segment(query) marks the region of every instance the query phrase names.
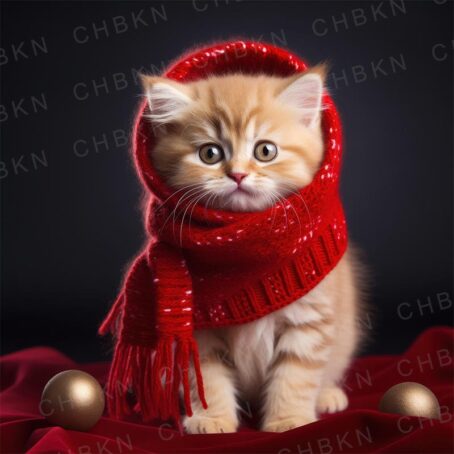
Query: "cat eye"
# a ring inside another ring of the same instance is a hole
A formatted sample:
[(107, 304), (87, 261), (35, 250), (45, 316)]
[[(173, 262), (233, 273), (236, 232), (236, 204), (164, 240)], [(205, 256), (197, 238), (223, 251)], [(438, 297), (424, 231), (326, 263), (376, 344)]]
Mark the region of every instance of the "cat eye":
[(254, 151), (254, 155), (256, 159), (263, 162), (267, 162), (271, 161), (276, 157), (278, 152), (277, 147), (274, 143), (270, 142), (259, 142), (255, 147)]
[(213, 165), (221, 161), (224, 157), (224, 153), (223, 149), (219, 146), (215, 144), (207, 144), (202, 146), (199, 150), (199, 156), (201, 160), (205, 163), (209, 165)]

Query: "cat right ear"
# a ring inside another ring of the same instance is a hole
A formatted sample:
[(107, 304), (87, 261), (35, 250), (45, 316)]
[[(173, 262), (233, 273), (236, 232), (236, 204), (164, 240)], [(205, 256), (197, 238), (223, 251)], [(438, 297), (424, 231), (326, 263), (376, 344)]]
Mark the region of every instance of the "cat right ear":
[(310, 127), (315, 127), (319, 125), (320, 113), (323, 108), (322, 103), (324, 88), (324, 82), (326, 78), (327, 68), (327, 64), (321, 64), (303, 73), (284, 79), (286, 86), (278, 96), (278, 100), (292, 107), (298, 112), (300, 119), (305, 126)]
[(142, 84), (148, 101), (149, 112), (147, 115), (156, 126), (160, 126), (170, 122), (178, 118), (190, 104), (192, 101), (189, 90), (185, 85), (163, 77), (153, 76), (141, 75)]

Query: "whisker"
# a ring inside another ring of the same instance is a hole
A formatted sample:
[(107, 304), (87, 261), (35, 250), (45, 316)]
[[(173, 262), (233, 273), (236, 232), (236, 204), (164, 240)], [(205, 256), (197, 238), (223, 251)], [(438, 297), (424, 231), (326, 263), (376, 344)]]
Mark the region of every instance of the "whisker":
[(176, 205), (169, 215), (166, 219), (162, 227), (161, 228), (159, 233), (161, 233), (167, 223), (172, 216), (173, 214), (173, 225), (175, 222), (175, 215), (178, 208), (178, 206), (183, 200), (187, 198), (187, 196), (191, 195), (191, 193), (201, 189), (197, 188), (193, 188), (191, 189), (180, 197)]
[[(192, 204), (192, 208), (190, 212), (189, 219), (189, 237), (191, 233), (191, 222), (194, 209), (198, 202), (200, 200), (207, 195), (211, 193), (207, 190), (202, 194), (203, 195), (199, 198), (198, 198), (194, 204)], [(210, 195), (208, 199), (209, 200), (212, 195)], [(205, 210), (206, 208), (206, 203), (205, 205)]]
[[(206, 196), (206, 190), (204, 190), (201, 196), (200, 193), (196, 195), (193, 196), (195, 200), (191, 201), (190, 201), (183, 214), (183, 216), (180, 225), (180, 232), (179, 236), (180, 242), (180, 247), (184, 246), (183, 245), (182, 243), (183, 239), (182, 236), (184, 223), (184, 219), (189, 208), (192, 206), (194, 207), (198, 202), (200, 200), (204, 197)], [(190, 223), (189, 225), (189, 233), (190, 231)]]
[(200, 183), (193, 183), (195, 184), (190, 184), (183, 187), (174, 192), (163, 202), (161, 202), (161, 207), (163, 207), (171, 198), (177, 194), (182, 191), (190, 188), (196, 186), (201, 186), (204, 184)]
[(204, 189), (198, 188), (194, 188), (191, 192), (182, 197), (177, 204), (174, 211), (173, 212), (173, 225), (172, 230), (173, 228), (173, 233), (175, 236), (175, 230), (176, 214), (176, 210), (180, 202), (187, 201), (189, 200), (189, 203), (184, 212), (183, 215), (181, 222), (183, 222), (184, 218), (184, 214), (185, 214), (187, 209), (190, 205), (193, 197), (197, 197), (200, 193), (204, 191)]
[(283, 204), (283, 197), (282, 197), (274, 191), (271, 192), (271, 193), (275, 198), (275, 199), (277, 202), (282, 208), (284, 212), (286, 220), (286, 230), (288, 230), (288, 219), (287, 210), (286, 210), (284, 205)]
[(302, 228), (300, 219), (298, 214), (293, 204), (287, 199), (286, 200), (286, 204), (287, 202), (292, 209), (295, 215), (296, 219), (298, 222), (299, 226), (300, 234), (302, 233)]
[(269, 194), (265, 194), (266, 199), (269, 200), (269, 203), (272, 208), (273, 217), (272, 220), (270, 227), (270, 233), (275, 224), (277, 210), (276, 209), (276, 201), (278, 201), (278, 197), (274, 193)]
[(297, 212), (292, 203), (288, 200), (287, 201), (292, 209), (295, 215), (297, 222), (298, 220), (300, 235), (302, 234), (302, 227), (299, 216)]
[(216, 193), (211, 193), (211, 194), (207, 200), (207, 202), (205, 204), (205, 214), (209, 206), (210, 202), (215, 200), (218, 196)]
[(303, 197), (299, 192), (299, 189), (297, 185), (290, 183), (285, 183), (287, 184), (280, 183), (279, 186), (284, 189), (290, 189), (292, 194), (294, 194), (301, 200), (305, 207), (305, 209), (308, 215), (309, 221), (312, 228), (314, 225), (313, 220), (310, 211), (306, 202)]
[(273, 228), (276, 217), (276, 209), (273, 198), (272, 200), (271, 198), (271, 204), (272, 208), (271, 213), (272, 211), (272, 219), (270, 229), (270, 232), (272, 228)]

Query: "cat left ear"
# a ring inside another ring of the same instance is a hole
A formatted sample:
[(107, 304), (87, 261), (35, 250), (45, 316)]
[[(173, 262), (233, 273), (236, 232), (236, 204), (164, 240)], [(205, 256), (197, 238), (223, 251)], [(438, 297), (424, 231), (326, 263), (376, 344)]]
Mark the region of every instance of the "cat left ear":
[(161, 77), (141, 75), (141, 78), (147, 100), (148, 100), (149, 112), (148, 116), (156, 126), (168, 123), (173, 120), (177, 119), (192, 101), (188, 88), (183, 84)]
[(278, 96), (280, 101), (297, 109), (301, 120), (304, 125), (310, 128), (318, 125), (322, 108), (322, 96), (323, 98), (325, 67), (317, 67), (308, 72), (304, 73), (298, 77), (293, 76), (288, 84)]

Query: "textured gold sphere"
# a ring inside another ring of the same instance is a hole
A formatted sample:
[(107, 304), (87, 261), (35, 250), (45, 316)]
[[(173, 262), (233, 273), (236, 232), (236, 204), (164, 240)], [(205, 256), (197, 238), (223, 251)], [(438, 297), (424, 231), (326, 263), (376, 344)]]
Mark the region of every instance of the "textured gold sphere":
[(57, 374), (51, 378), (44, 388), (41, 399), (40, 408), (41, 414), (46, 417), (47, 421), (51, 423), (67, 429), (85, 431), (93, 427), (98, 421), (103, 414), (105, 403), (104, 392), (97, 380), (87, 373), (77, 370), (68, 370)]
[(383, 395), (379, 405), (379, 410), (383, 412), (399, 414), (411, 416), (440, 419), (440, 408), (438, 400), (431, 390), (421, 384), (414, 382), (404, 382), (393, 386)]

